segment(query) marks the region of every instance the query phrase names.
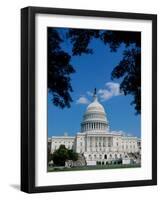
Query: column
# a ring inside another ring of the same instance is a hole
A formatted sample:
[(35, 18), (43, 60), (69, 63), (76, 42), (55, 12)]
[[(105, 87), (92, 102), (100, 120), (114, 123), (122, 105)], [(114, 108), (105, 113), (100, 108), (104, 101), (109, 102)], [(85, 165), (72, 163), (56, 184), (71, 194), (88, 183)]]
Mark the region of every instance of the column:
[(96, 137), (92, 137), (94, 138), (94, 151), (96, 151)]
[(87, 152), (89, 152), (90, 144), (89, 137), (87, 137)]
[(93, 152), (93, 137), (91, 137), (91, 149)]
[(99, 136), (98, 138), (99, 144), (99, 150), (101, 146), (101, 141)]
[(89, 141), (90, 139), (90, 150), (91, 152), (92, 144), (92, 138), (90, 137)]
[(103, 136), (101, 139), (101, 150), (103, 150)]
[(108, 148), (108, 137), (106, 137), (106, 152)]

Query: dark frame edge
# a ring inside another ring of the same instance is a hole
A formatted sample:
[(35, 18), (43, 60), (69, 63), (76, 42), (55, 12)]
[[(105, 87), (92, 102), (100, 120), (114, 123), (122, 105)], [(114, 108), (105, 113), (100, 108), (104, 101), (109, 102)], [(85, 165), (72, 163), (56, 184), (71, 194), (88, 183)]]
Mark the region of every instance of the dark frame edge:
[[(35, 181), (34, 180), (35, 174), (34, 176), (35, 170), (34, 171), (35, 160), (34, 162), (32, 161), (36, 158), (32, 151), (34, 151), (34, 141), (35, 135), (33, 134), (35, 125), (34, 126), (35, 119), (34, 110), (35, 102), (34, 104), (35, 98), (36, 97), (31, 95), (35, 92), (35, 88), (33, 86), (35, 82), (35, 75), (34, 70), (35, 72), (33, 65), (35, 54), (32, 54), (34, 49), (33, 50), (34, 45), (32, 43), (35, 38), (36, 37), (31, 36), (33, 33), (31, 26), (32, 21), (33, 22), (31, 9), (30, 7), (26, 7), (21, 9), (21, 157), (21, 178), (20, 182), (21, 182), (20, 190), (28, 193), (32, 193), (34, 190)], [(34, 129), (31, 131), (32, 127)], [(34, 109), (32, 113), (32, 109)]]
[(35, 189), (31, 192), (36, 193), (53, 192), (57, 192), (74, 191), (86, 190), (103, 189), (120, 188), (129, 187), (133, 187), (150, 186), (155, 185), (157, 184), (153, 182), (155, 181), (148, 179), (150, 180), (146, 180), (130, 181), (113, 182), (103, 183), (94, 183), (80, 184), (70, 185), (46, 186), (35, 187)]
[(25, 192), (27, 192), (29, 187), (28, 172), (28, 126), (28, 24), (28, 9), (26, 8), (22, 9), (21, 10), (21, 190)]
[(153, 15), (152, 22), (152, 178), (154, 185), (157, 185), (157, 15)]
[(150, 20), (152, 20), (158, 15), (154, 14), (144, 13), (122, 12), (114, 11), (96, 10), (78, 9), (65, 8), (49, 7), (44, 7), (29, 6), (24, 8), (24, 9), (28, 9), (32, 10), (33, 13), (38, 14), (53, 14), (70, 15), (76, 16), (99, 17), (117, 18), (129, 19)]

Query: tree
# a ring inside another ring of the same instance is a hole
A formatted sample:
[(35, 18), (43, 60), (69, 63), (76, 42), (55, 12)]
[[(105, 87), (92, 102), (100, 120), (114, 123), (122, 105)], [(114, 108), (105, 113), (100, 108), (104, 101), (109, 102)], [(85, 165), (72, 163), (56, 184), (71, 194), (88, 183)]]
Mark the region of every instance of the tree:
[(71, 160), (76, 161), (78, 158), (78, 154), (72, 150), (70, 150), (65, 147), (65, 145), (60, 145), (59, 149), (58, 149), (53, 153), (52, 158), (55, 165), (60, 166), (65, 166), (65, 162), (68, 160)]
[(130, 94), (134, 95), (133, 96), (133, 101), (130, 103), (135, 105), (136, 114), (140, 114), (141, 112), (141, 54), (140, 49), (134, 49), (133, 47), (133, 49), (125, 51), (124, 50), (124, 54), (123, 58), (120, 62), (114, 69), (112, 72), (112, 79), (123, 77), (124, 77), (120, 85), (121, 92), (122, 91), (123, 91), (125, 95)]
[(71, 62), (71, 56), (66, 52), (62, 50), (60, 45), (63, 41), (58, 32), (58, 31), (52, 28), (48, 28), (48, 89), (52, 96), (52, 100), (53, 104), (60, 107), (60, 108), (69, 107), (72, 100), (70, 93), (71, 92), (72, 92), (71, 80), (70, 75), (75, 72), (74, 68), (73, 67), (70, 62)]
[(75, 161), (78, 160), (78, 153), (74, 152), (73, 149), (69, 149), (71, 150), (68, 150), (68, 159), (71, 160)]
[(47, 156), (48, 164), (53, 158), (53, 157), (51, 153), (49, 148), (48, 149)]
[(53, 160), (54, 164), (60, 166), (64, 166), (65, 164), (65, 162), (68, 158), (68, 151), (65, 146), (66, 145), (60, 145), (59, 149), (54, 152), (53, 155)]

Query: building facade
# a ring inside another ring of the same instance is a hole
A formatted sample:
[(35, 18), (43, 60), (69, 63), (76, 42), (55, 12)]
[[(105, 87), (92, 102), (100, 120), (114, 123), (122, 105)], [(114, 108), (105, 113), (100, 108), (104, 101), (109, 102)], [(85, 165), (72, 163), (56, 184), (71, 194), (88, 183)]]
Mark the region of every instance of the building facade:
[(66, 134), (63, 136), (54, 136), (48, 139), (48, 146), (52, 154), (56, 149), (58, 149), (61, 144), (65, 145), (67, 149), (72, 149), (79, 154), (83, 156), (85, 160), (87, 165), (108, 164), (113, 163), (116, 161), (121, 160), (122, 164), (139, 163), (141, 162), (141, 142), (140, 138), (132, 136), (128, 136), (118, 132), (110, 131), (109, 124), (104, 107), (99, 103), (95, 90), (93, 98), (93, 102), (89, 104), (83, 117), (81, 125), (81, 131), (76, 134), (75, 137), (71, 137)]

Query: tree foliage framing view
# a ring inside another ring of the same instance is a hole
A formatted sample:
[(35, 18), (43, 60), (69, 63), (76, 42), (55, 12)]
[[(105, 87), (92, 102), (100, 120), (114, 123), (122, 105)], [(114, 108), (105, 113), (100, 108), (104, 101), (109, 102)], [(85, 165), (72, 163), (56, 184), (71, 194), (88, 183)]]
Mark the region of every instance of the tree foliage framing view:
[(52, 160), (53, 160), (55, 166), (65, 166), (65, 162), (68, 160), (77, 161), (78, 159), (78, 153), (74, 152), (73, 149), (68, 149), (64, 146), (66, 145), (60, 145), (60, 147), (56, 150), (55, 150), (53, 154), (50, 154), (48, 151), (48, 162)]
[[(132, 95), (134, 100), (130, 103), (134, 105), (134, 107), (137, 115), (141, 113), (141, 33), (139, 32), (118, 31), (104, 30), (82, 29), (68, 29), (65, 35), (65, 39), (61, 35), (56, 28), (48, 28), (48, 87), (49, 91), (52, 95), (52, 100), (53, 104), (62, 108), (66, 107), (70, 107), (72, 101), (71, 92), (73, 91), (70, 78), (71, 74), (75, 73), (74, 66), (71, 65), (71, 60), (72, 56), (80, 56), (83, 54), (93, 54), (94, 50), (89, 48), (89, 45), (92, 39), (97, 39), (102, 41), (106, 45), (110, 48), (111, 52), (117, 52), (118, 48), (123, 44), (125, 45), (125, 49), (123, 53), (123, 58), (113, 70), (111, 73), (111, 79), (121, 79), (120, 90), (126, 95)], [(69, 40), (72, 46), (72, 55), (65, 51), (61, 48), (61, 44), (64, 40)]]

